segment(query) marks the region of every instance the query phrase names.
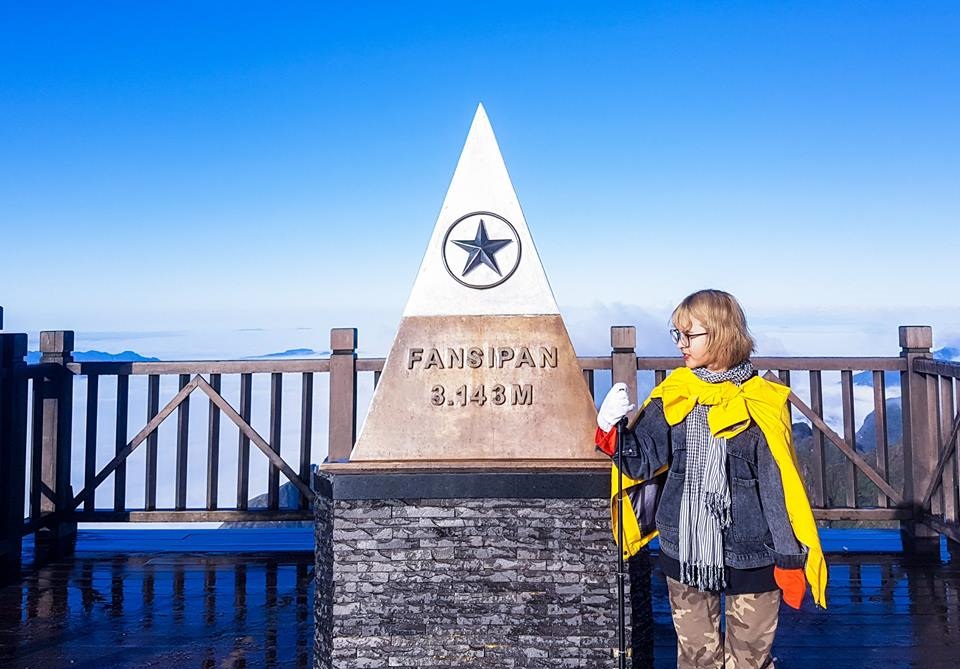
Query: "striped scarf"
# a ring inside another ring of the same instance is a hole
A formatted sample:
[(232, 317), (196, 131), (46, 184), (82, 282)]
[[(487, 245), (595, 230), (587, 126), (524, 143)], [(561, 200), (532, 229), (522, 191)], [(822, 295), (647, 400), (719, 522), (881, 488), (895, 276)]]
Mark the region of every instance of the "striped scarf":
[[(710, 432), (707, 417), (709, 408), (698, 403), (685, 419), (687, 452), (684, 485), (681, 500), (679, 530), (679, 556), (681, 581), (702, 591), (719, 591), (725, 588), (723, 530), (731, 524), (731, 500), (726, 473), (726, 439), (714, 437)], [(709, 383), (732, 382), (738, 386), (755, 374), (752, 363), (748, 359), (724, 372), (714, 373), (703, 367), (692, 370), (697, 377)]]

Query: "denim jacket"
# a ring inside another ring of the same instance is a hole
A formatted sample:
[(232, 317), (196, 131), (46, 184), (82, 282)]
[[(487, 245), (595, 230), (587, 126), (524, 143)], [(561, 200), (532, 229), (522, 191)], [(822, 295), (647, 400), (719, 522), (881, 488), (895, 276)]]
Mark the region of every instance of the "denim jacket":
[[(806, 554), (795, 538), (786, 510), (780, 473), (762, 432), (755, 423), (727, 441), (727, 474), (731, 497), (731, 525), (723, 531), (726, 566), (742, 569), (775, 565), (782, 568), (799, 568), (804, 566)], [(656, 514), (661, 550), (668, 556), (678, 559), (680, 506), (686, 467), (686, 433), (685, 420), (671, 427), (664, 417), (662, 400), (655, 398), (649, 402), (633, 428), (624, 431), (623, 456), (623, 471), (628, 477), (647, 480), (658, 468), (670, 463)]]

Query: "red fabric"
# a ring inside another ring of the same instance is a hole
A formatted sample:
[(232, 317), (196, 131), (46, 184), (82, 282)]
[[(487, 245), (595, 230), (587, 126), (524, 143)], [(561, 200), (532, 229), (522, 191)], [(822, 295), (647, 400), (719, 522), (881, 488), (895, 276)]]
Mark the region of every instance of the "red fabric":
[(806, 591), (806, 580), (805, 578), (803, 568), (785, 569), (778, 567), (774, 567), (774, 577), (777, 584), (783, 592), (783, 601), (791, 607), (799, 610)]
[(613, 428), (605, 433), (599, 426), (595, 434), (595, 444), (597, 448), (612, 458), (616, 451), (617, 435), (617, 431)]

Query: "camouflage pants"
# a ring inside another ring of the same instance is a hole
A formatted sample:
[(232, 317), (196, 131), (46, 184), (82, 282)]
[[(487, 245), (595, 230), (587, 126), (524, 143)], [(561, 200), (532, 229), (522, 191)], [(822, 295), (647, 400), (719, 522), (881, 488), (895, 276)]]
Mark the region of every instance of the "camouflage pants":
[(715, 669), (767, 669), (775, 666), (770, 652), (777, 627), (781, 594), (779, 590), (761, 593), (725, 596), (726, 631), (722, 641), (720, 629), (720, 594), (703, 592), (668, 577), (667, 582), (673, 622), (678, 638), (678, 669), (708, 668)]

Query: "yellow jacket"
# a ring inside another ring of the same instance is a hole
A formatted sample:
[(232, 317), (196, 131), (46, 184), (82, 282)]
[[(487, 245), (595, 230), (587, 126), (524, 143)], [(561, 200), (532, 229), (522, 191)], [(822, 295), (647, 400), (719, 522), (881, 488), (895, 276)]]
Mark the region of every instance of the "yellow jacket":
[[(792, 442), (792, 426), (787, 400), (791, 389), (756, 376), (738, 386), (730, 382), (711, 383), (701, 380), (686, 367), (676, 369), (654, 389), (644, 403), (643, 408), (654, 398), (662, 399), (665, 418), (671, 426), (682, 422), (697, 403), (709, 406), (708, 423), (712, 434), (717, 437), (729, 439), (748, 428), (752, 420), (761, 430), (781, 473), (786, 508), (794, 535), (808, 551), (804, 572), (816, 604), (825, 608), (825, 590), (827, 582), (827, 569), (811, 507), (800, 475)], [(624, 544), (621, 548), (626, 556), (633, 555), (656, 535), (656, 530), (642, 533), (626, 490), (645, 482), (623, 475), (624, 530)], [(611, 494), (614, 538), (618, 536), (617, 497), (618, 471), (614, 463), (611, 479)], [(656, 472), (655, 476), (667, 470), (665, 466)]]

